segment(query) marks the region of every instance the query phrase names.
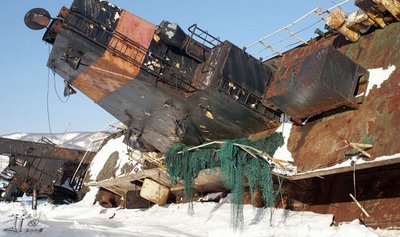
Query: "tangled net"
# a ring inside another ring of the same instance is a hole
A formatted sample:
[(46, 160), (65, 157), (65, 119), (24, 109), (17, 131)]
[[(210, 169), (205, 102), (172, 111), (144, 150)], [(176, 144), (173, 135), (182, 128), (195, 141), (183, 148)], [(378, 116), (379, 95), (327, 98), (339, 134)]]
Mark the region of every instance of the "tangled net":
[[(231, 224), (233, 228), (239, 228), (243, 223), (243, 209), (242, 205), (246, 182), (248, 184), (250, 191), (252, 203), (254, 200), (254, 192), (259, 191), (263, 196), (264, 202), (266, 207), (270, 207), (274, 205), (279, 190), (274, 190), (272, 175), (272, 165), (263, 158), (263, 152), (272, 157), (277, 149), (284, 144), (282, 133), (274, 133), (268, 137), (253, 141), (244, 138), (224, 141), (225, 142), (213, 142), (194, 149), (182, 144), (173, 144), (165, 154), (165, 165), (171, 181), (175, 184), (179, 181), (184, 181), (185, 184), (184, 193), (185, 198), (191, 202), (194, 191), (194, 180), (198, 175), (201, 170), (211, 169), (219, 167), (221, 172), (223, 182), (226, 187), (231, 190), (232, 195), (231, 220)], [(191, 204), (188, 208), (192, 208)]]

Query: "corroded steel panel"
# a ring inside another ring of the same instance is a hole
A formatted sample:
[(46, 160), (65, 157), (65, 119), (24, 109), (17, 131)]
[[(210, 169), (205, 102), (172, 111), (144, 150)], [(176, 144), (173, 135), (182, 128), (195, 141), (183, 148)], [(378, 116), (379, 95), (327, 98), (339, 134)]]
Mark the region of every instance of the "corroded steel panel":
[[(138, 75), (154, 33), (156, 26), (132, 14), (125, 11), (121, 11), (112, 18), (114, 23), (107, 27), (107, 23), (110, 19), (105, 19), (98, 25), (95, 21), (92, 23), (84, 17), (91, 17), (91, 15), (80, 15), (85, 13), (84, 9), (74, 8), (78, 13), (70, 13), (66, 18), (66, 34), (65, 40), (61, 42), (56, 38), (55, 48), (62, 48), (69, 44), (69, 42), (74, 40), (67, 36), (75, 37), (69, 31), (83, 35), (78, 36), (81, 42), (77, 41), (76, 48), (88, 41), (92, 44), (106, 49), (102, 55), (102, 49), (98, 50), (93, 47), (86, 47), (80, 50), (81, 54), (77, 56), (81, 58), (91, 54), (101, 54), (98, 58), (93, 59), (90, 63), (83, 61), (81, 66), (84, 67), (83, 71), (75, 77), (70, 79), (72, 85), (77, 88), (93, 100), (97, 102), (134, 78)], [(89, 25), (89, 29), (82, 28), (81, 20)], [(94, 52), (90, 51), (94, 48)]]
[[(42, 157), (46, 157), (51, 159), (66, 160), (70, 161), (79, 162), (81, 157), (85, 154), (85, 151), (80, 151), (72, 149), (65, 148), (54, 146), (56, 145), (38, 143), (4, 138), (0, 138), (0, 154), (5, 154), (15, 156), (19, 156)], [(87, 163), (94, 157), (95, 153), (91, 152), (88, 152), (87, 157), (88, 159), (84, 162)]]
[(226, 58), (224, 58), (225, 63), (221, 64), (221, 73), (223, 77), (232, 82), (253, 93), (260, 98), (264, 97), (264, 93), (268, 86), (272, 77), (272, 70), (265, 66), (260, 66), (261, 62), (255, 58), (248, 54), (243, 51), (243, 50), (232, 44), (227, 44), (227, 49), (226, 47), (227, 53)]
[[(116, 31), (123, 35), (129, 39), (137, 43), (141, 46), (146, 49), (149, 47), (156, 29), (156, 25), (153, 24), (133, 14), (123, 10), (116, 28)], [(128, 54), (130, 53), (126, 52)]]
[[(366, 69), (380, 68), (384, 70), (393, 64), (396, 68), (387, 80), (383, 82), (379, 89), (374, 86), (357, 110), (349, 111), (329, 117), (309, 122), (302, 126), (294, 126), (291, 131), (288, 147), (291, 152), (299, 171), (307, 171), (329, 166), (342, 162), (347, 158), (346, 154), (352, 151), (347, 147), (343, 140), (354, 142), (361, 142), (369, 136), (372, 140), (373, 148), (368, 151), (373, 157), (395, 154), (400, 152), (400, 140), (398, 134), (400, 130), (400, 106), (399, 102), (400, 88), (400, 71), (397, 67), (400, 63), (400, 34), (400, 23), (393, 23), (383, 29), (379, 29), (363, 36), (355, 43), (347, 43), (342, 36), (333, 36), (329, 38), (324, 38), (314, 42), (310, 42), (314, 49), (318, 46), (323, 48), (326, 41), (334, 42), (338, 50)], [(292, 50), (288, 55), (301, 54), (305, 47)]]
[[(10, 160), (9, 164), (5, 170), (5, 173), (12, 174), (4, 176), (4, 171), (0, 175), (6, 178), (9, 182), (4, 198), (10, 202), (19, 196), (22, 196), (22, 191), (28, 195), (32, 195), (33, 190), (37, 190), (38, 197), (50, 198), (56, 202), (69, 201), (76, 200), (78, 191), (82, 185), (83, 178), (90, 163), (96, 153), (58, 147), (52, 144), (47, 144), (2, 138), (0, 138), (0, 154), (4, 154), (10, 156)], [(86, 159), (82, 160), (83, 156)]]
[(328, 47), (317, 50), (308, 56), (294, 59), (284, 60), (278, 69), (275, 73), (275, 77), (271, 84), (265, 92), (267, 102), (276, 105), (279, 109), (287, 114), (293, 119), (297, 121), (327, 111), (343, 106), (357, 107), (354, 95), (358, 81), (361, 76), (368, 77), (368, 73), (365, 70), (342, 54), (333, 47)]
[[(203, 32), (199, 37), (211, 37), (208, 33), (196, 27), (190, 36), (186, 35), (177, 24), (163, 22), (156, 32), (156, 26), (126, 11), (113, 7), (102, 15), (102, 5), (107, 1), (93, 0), (75, 1), (72, 8), (59, 16), (65, 18), (60, 31), (54, 31), (51, 35), (55, 38), (48, 41), (54, 43), (48, 66), (83, 93), (89, 97), (129, 127), (133, 137), (140, 140), (140, 144), (151, 144), (149, 149), (156, 149), (163, 152), (172, 144), (181, 141), (195, 146), (208, 140), (237, 138), (277, 126), (277, 115), (261, 103), (264, 90), (268, 86), (272, 73), (270, 69), (259, 61), (228, 41), (222, 42), (218, 40), (212, 49), (192, 37), (199, 30)], [(215, 52), (211, 58), (209, 51)], [(88, 9), (92, 3), (94, 9)]]
[[(394, 164), (385, 166), (357, 171), (355, 174), (355, 186), (353, 180), (353, 172), (325, 176), (322, 178), (318, 177), (314, 178), (285, 183), (283, 189), (284, 195), (288, 195), (288, 208), (295, 210), (305, 210), (320, 213), (329, 213), (334, 215), (334, 221), (337, 222), (351, 221), (355, 219), (359, 219), (368, 226), (373, 227), (391, 227), (400, 225), (400, 164)], [(355, 196), (358, 201), (370, 216), (366, 216), (352, 199), (349, 194)]]

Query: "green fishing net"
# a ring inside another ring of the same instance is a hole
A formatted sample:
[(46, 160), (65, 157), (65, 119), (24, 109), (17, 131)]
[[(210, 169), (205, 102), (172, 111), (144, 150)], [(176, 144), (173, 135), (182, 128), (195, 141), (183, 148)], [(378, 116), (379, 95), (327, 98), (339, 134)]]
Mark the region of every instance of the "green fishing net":
[(268, 137), (253, 141), (244, 138), (240, 139), (229, 140), (222, 142), (209, 144), (195, 149), (191, 149), (187, 146), (183, 144), (175, 144), (165, 153), (165, 165), (169, 176), (175, 185), (178, 181), (184, 181), (185, 185), (184, 194), (186, 199), (190, 201), (194, 193), (194, 180), (198, 175), (201, 170), (210, 169), (218, 167), (220, 168), (223, 181), (226, 188), (230, 189), (232, 194), (231, 225), (235, 228), (241, 227), (243, 220), (243, 211), (242, 204), (245, 191), (245, 186), (248, 185), (253, 203), (254, 201), (253, 195), (255, 191), (261, 192), (265, 202), (265, 206), (269, 207), (273, 206), (279, 190), (274, 190), (272, 176), (272, 172), (273, 167), (260, 155), (266, 153), (272, 156), (278, 148), (284, 144), (282, 133), (274, 133)]

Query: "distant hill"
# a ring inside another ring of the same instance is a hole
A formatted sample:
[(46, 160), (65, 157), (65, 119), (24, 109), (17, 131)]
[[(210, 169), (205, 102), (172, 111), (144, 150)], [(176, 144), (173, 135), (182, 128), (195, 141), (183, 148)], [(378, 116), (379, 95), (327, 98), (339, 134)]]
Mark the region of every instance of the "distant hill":
[(81, 150), (97, 151), (103, 140), (110, 135), (110, 132), (71, 132), (67, 133), (58, 133), (54, 134), (44, 133), (15, 133), (1, 136), (1, 137), (10, 139), (27, 141), (45, 143), (50, 144), (54, 144), (60, 147)]

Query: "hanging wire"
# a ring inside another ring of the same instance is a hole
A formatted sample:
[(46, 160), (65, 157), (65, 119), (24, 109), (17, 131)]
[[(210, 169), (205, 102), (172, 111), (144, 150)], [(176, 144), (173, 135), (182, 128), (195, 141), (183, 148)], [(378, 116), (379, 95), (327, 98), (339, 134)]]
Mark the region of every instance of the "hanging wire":
[(319, 19), (319, 20), (304, 28), (294, 33), (297, 34), (301, 33), (307, 30), (316, 25), (322, 21), (323, 21), (323, 19)]
[(340, 5), (336, 2), (332, 0), (330, 2), (334, 4), (335, 5), (337, 5), (339, 9), (343, 10), (341, 6), (342, 5)]
[[(47, 116), (49, 132), (50, 132), (51, 141), (53, 141), (53, 135), (51, 127), (50, 111), (49, 106), (49, 102), (50, 84), (50, 68), (48, 68), (47, 75), (47, 87), (46, 102)], [(48, 52), (50, 58), (50, 46), (48, 43)]]
[(67, 103), (69, 101), (70, 95), (67, 96), (65, 100), (62, 100), (62, 99), (57, 90), (56, 81), (56, 74), (53, 70), (52, 72), (53, 74), (53, 78), (54, 84), (53, 82), (55, 93), (57, 96), (60, 102), (65, 103)]

